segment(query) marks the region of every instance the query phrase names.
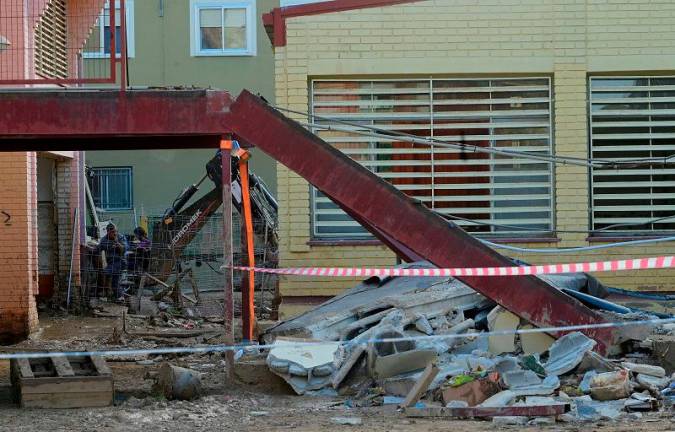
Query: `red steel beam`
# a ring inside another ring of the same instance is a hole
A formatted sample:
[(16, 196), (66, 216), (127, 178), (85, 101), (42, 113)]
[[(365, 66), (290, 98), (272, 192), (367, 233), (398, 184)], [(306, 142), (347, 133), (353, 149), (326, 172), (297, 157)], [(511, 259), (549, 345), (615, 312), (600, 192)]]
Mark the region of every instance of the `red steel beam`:
[[(0, 140), (26, 140), (26, 149), (32, 150), (30, 142), (37, 139), (94, 138), (134, 139), (153, 138), (157, 146), (162, 137), (183, 136), (215, 136), (212, 147), (217, 148), (221, 136), (229, 132), (224, 117), (232, 102), (232, 97), (226, 91), (200, 90), (168, 90), (164, 89), (127, 92), (123, 93), (115, 90), (36, 90), (0, 92)], [(94, 149), (96, 141), (83, 144), (82, 149)], [(145, 144), (138, 142), (139, 148), (153, 148), (150, 141)], [(191, 142), (186, 138), (185, 147), (191, 147)], [(40, 150), (53, 150), (47, 147)]]
[[(479, 262), (481, 267), (498, 267), (514, 265), (509, 259), (484, 245), (457, 226), (445, 220), (410, 198), (382, 179), (308, 131), (300, 125), (282, 115), (253, 94), (243, 90), (231, 107), (227, 122), (229, 127), (238, 138), (255, 146), (304, 178), (365, 224), (374, 234), (401, 256), (413, 254), (423, 257), (439, 267), (475, 267)], [(493, 277), (461, 277), (464, 283), (516, 314), (540, 327), (594, 324), (606, 323), (603, 317), (535, 276)], [(597, 328), (583, 331), (598, 342), (597, 350), (603, 352), (616, 341), (614, 331), (608, 328)], [(396, 243), (404, 244), (406, 250), (396, 250)]]

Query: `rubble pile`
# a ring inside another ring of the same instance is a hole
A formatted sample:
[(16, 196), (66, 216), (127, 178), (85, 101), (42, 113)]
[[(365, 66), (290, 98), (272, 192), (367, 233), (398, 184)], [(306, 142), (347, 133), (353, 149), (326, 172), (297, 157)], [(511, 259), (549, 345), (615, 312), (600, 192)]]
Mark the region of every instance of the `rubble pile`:
[[(347, 398), (352, 407), (396, 403), (410, 416), (488, 417), (501, 424), (545, 424), (555, 421), (594, 421), (671, 408), (675, 400), (675, 374), (653, 364), (645, 342), (656, 329), (643, 325), (625, 327), (621, 346), (611, 347), (612, 360), (595, 353), (596, 342), (580, 332), (568, 333), (557, 339), (545, 333), (533, 331), (534, 326), (475, 292), (458, 280), (438, 277), (409, 277), (381, 278), (373, 277), (325, 303), (295, 318), (280, 323), (264, 332), (263, 341), (274, 346), (265, 354), (269, 370), (284, 379), (297, 394), (338, 394)], [(562, 277), (548, 277), (548, 281), (565, 290), (591, 288), (596, 291), (602, 289), (584, 274)], [(612, 316), (616, 321), (649, 317), (630, 310), (629, 314)], [(418, 268), (432, 267), (424, 262), (409, 265)], [(531, 330), (519, 335), (513, 330)], [(661, 334), (673, 330), (661, 328)]]

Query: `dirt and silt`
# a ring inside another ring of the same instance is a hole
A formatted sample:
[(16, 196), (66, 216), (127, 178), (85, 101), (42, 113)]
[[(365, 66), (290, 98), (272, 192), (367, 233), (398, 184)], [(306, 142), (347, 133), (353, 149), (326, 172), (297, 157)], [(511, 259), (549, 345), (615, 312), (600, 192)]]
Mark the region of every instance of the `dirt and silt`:
[[(348, 397), (296, 396), (280, 378), (267, 374), (259, 379), (250, 376), (254, 370), (244, 380), (227, 378), (225, 357), (222, 353), (149, 356), (139, 355), (108, 357), (108, 363), (114, 376), (115, 404), (104, 408), (57, 409), (23, 409), (12, 403), (9, 390), (9, 361), (0, 361), (0, 430), (15, 431), (49, 430), (54, 431), (169, 431), (173, 432), (199, 430), (269, 431), (286, 430), (313, 431), (323, 430), (384, 431), (445, 431), (449, 430), (492, 431), (498, 426), (489, 421), (445, 419), (419, 419), (407, 418), (396, 411), (395, 405), (355, 408), (349, 407)], [(164, 346), (186, 346), (205, 343), (220, 343), (219, 337), (208, 334), (179, 339), (131, 336), (127, 333), (140, 334), (144, 330), (158, 331), (157, 327), (145, 320), (127, 318), (126, 333), (122, 329), (122, 317), (113, 310), (110, 317), (41, 316), (41, 330), (31, 339), (11, 347), (3, 347), (0, 351), (69, 350), (150, 348)], [(619, 420), (578, 424), (561, 422), (544, 426), (504, 426), (500, 427), (573, 431), (588, 430), (626, 432), (675, 430), (675, 410), (645, 413), (640, 418), (626, 416)], [(204, 395), (195, 401), (169, 401), (152, 391), (153, 374), (163, 361), (201, 371)], [(361, 423), (354, 425), (339, 424), (344, 421)]]

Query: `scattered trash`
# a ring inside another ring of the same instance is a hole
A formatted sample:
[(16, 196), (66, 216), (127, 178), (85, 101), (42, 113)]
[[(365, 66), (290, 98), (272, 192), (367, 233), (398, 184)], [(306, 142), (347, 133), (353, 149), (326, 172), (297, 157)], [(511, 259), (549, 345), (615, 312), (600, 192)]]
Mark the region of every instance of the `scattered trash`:
[(195, 399), (201, 396), (201, 380), (200, 373), (189, 369), (175, 366), (165, 362), (160, 367), (157, 376), (155, 390), (169, 400), (190, 400)]
[(599, 374), (590, 379), (590, 392), (593, 399), (601, 401), (613, 400), (625, 398), (629, 396), (631, 391), (631, 387), (627, 370), (621, 370), (616, 372), (610, 372)]

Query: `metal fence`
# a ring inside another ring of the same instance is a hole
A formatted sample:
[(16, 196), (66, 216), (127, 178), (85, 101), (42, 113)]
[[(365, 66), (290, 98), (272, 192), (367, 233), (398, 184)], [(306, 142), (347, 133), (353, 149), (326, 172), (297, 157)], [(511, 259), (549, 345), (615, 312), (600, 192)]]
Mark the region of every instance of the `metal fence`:
[[(192, 318), (223, 318), (224, 276), (220, 268), (223, 263), (222, 230), (222, 214), (213, 215), (198, 231), (187, 233), (195, 236), (187, 246), (178, 251), (171, 246), (170, 237), (172, 233), (162, 232), (156, 228), (161, 222), (162, 216), (139, 216), (138, 220), (147, 221), (148, 242), (144, 242), (138, 236), (130, 231), (136, 221), (132, 213), (117, 218), (119, 230), (114, 241), (102, 239), (89, 245), (82, 257), (82, 282), (81, 295), (83, 303), (93, 307), (110, 302), (125, 303), (133, 314), (154, 315), (160, 312), (168, 312), (174, 315)], [(278, 302), (278, 278), (272, 275), (261, 275), (255, 278), (255, 296), (256, 315), (258, 319), (275, 319)], [(277, 267), (277, 251), (261, 237), (256, 237), (254, 244), (256, 266)], [(243, 263), (239, 215), (234, 213), (233, 220), (234, 265)], [(241, 272), (235, 272), (235, 316), (241, 316)], [(125, 251), (123, 255), (109, 246), (111, 242), (119, 244)], [(175, 227), (190, 227), (188, 221), (176, 220)], [(255, 232), (265, 232), (261, 227), (256, 227)]]
[(93, 0), (77, 2), (70, 0), (1, 0), (0, 5), (0, 85), (18, 86), (29, 85), (60, 85), (115, 84), (119, 79), (123, 88), (126, 84), (125, 75), (119, 71), (126, 71), (126, 33), (125, 0), (114, 1), (112, 8), (107, 0)]

